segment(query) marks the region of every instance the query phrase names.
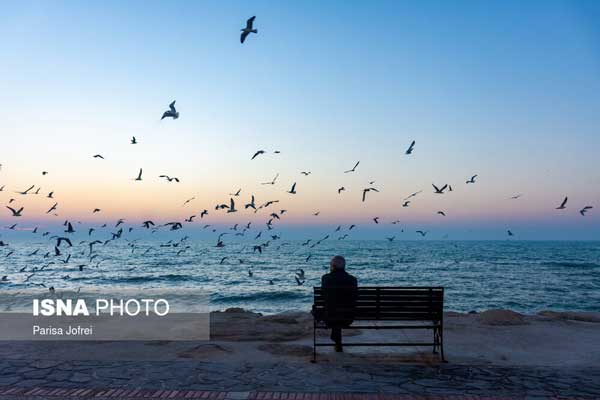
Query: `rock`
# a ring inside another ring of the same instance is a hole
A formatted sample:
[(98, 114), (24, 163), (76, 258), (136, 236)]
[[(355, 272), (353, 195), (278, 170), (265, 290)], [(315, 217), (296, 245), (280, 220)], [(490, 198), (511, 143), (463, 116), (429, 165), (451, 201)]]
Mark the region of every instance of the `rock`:
[(594, 312), (560, 312), (544, 310), (539, 312), (538, 311), (538, 315), (553, 319), (562, 320), (571, 320), (587, 322), (600, 322), (600, 313)]
[(479, 313), (478, 318), (481, 323), (488, 325), (522, 325), (526, 324), (526, 322), (523, 315), (519, 313), (510, 310), (496, 309), (492, 309), (494, 310), (489, 310)]

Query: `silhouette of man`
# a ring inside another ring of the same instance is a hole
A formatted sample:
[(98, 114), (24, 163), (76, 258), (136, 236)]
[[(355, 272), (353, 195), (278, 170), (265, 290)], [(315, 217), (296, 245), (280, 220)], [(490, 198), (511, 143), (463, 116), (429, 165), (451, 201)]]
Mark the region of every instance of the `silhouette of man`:
[(347, 273), (345, 269), (346, 265), (344, 257), (337, 255), (331, 259), (330, 266), (330, 272), (322, 276), (321, 285), (323, 290), (324, 304), (324, 314), (322, 319), (331, 330), (331, 338), (335, 345), (335, 352), (342, 352), (342, 328), (350, 326), (354, 319), (355, 306), (357, 295), (357, 279), (353, 276)]

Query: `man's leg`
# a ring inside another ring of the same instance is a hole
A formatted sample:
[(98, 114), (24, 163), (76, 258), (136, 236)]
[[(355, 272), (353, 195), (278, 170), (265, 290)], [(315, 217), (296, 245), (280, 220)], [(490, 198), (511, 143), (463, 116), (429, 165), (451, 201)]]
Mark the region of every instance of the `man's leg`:
[(331, 333), (331, 339), (335, 344), (335, 348), (336, 352), (342, 352), (342, 329), (339, 327), (333, 327)]

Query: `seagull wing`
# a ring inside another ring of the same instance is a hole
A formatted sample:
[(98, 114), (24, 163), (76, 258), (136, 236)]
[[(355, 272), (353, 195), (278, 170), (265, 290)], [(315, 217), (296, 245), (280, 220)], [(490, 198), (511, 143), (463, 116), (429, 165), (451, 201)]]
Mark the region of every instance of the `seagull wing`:
[(172, 113), (176, 113), (175, 105), (176, 101), (175, 100), (169, 104), (169, 107)]
[(248, 30), (252, 30), (253, 28), (253, 23), (256, 17), (254, 16), (253, 16), (247, 20), (246, 29)]
[(248, 31), (242, 31), (240, 39), (240, 42), (243, 44), (245, 40), (249, 33)]
[(562, 208), (563, 206), (564, 208), (568, 200), (568, 197), (565, 197), (565, 198), (561, 204), (560, 208), (561, 207)]

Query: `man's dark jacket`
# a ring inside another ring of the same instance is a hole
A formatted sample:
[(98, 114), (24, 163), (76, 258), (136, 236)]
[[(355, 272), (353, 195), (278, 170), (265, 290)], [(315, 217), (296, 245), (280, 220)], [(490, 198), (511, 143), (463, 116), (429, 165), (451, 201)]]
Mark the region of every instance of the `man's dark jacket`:
[(357, 297), (357, 279), (343, 270), (336, 270), (322, 276), (322, 283), (325, 311), (322, 318), (329, 327), (345, 327), (350, 325), (354, 319), (355, 306)]

